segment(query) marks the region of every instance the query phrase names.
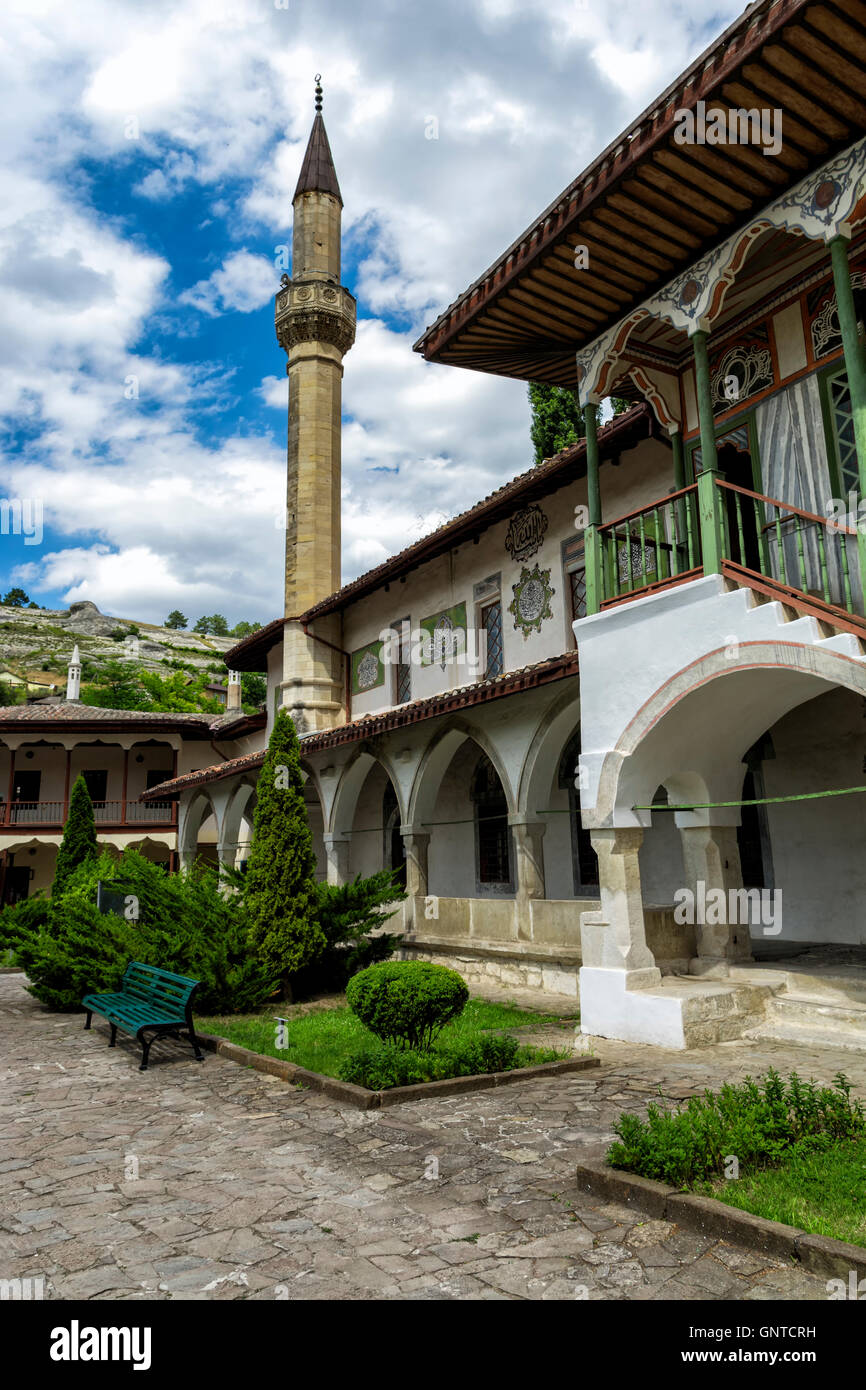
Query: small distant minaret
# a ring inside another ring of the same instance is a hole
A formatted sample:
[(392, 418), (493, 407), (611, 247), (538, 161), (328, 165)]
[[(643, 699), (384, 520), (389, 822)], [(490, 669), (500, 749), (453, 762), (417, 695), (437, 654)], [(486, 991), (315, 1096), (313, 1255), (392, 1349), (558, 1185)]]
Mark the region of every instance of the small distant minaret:
[(340, 587), (341, 427), (342, 359), (355, 339), (356, 305), (353, 296), (340, 284), (342, 199), (322, 114), (322, 88), (316, 75), (315, 116), (293, 200), (292, 278), (285, 276), (276, 297), (276, 333), (288, 356), (289, 398), (285, 575), (285, 625), (282, 700), (300, 732), (335, 726), (345, 715), (342, 662), (339, 619), (319, 620), (314, 629), (321, 642), (302, 629), (297, 617)]
[(76, 644), (68, 667), (66, 697), (66, 702), (80, 702), (81, 673), (81, 661), (78, 644)]
[(241, 671), (229, 670), (228, 677), (226, 703), (226, 709), (240, 709), (242, 701)]

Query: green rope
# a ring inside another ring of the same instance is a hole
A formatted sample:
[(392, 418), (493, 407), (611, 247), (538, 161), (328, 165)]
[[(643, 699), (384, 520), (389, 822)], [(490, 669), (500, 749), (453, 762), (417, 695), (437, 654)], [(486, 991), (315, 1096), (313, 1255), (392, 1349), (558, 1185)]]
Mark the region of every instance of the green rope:
[(664, 811), (674, 812), (691, 811), (699, 809), (728, 808), (786, 803), (866, 792), (866, 785), (843, 789), (834, 789), (795, 795), (747, 800), (684, 804), (672, 804), (664, 803), (632, 806), (632, 810)]

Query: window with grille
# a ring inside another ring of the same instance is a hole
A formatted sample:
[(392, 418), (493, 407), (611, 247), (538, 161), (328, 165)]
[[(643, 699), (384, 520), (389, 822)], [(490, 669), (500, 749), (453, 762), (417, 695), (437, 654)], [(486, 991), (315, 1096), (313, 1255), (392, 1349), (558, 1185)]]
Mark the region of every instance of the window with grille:
[(408, 703), (411, 699), (410, 623), (409, 617), (394, 621), (390, 627), (399, 635), (399, 656), (394, 668), (394, 700), (396, 704)]
[(847, 373), (843, 372), (829, 379), (828, 391), (838, 469), (843, 495), (851, 491), (859, 491), (859, 474), (854, 429), (854, 419)]
[(578, 568), (570, 571), (569, 576), (572, 610), (572, 618), (576, 621), (586, 616), (587, 612), (586, 601), (586, 573), (585, 568)]
[(503, 642), (501, 601), (497, 601), (487, 605), (481, 609), (481, 626), (486, 635), (486, 656), (485, 679), (490, 679), (502, 674), (504, 666), (503, 657)]
[(512, 881), (507, 802), (498, 774), (487, 756), (483, 754), (476, 768), (472, 783), (472, 798), (475, 814), (478, 887), (512, 891)]
[(580, 733), (579, 728), (567, 744), (560, 763), (557, 786), (567, 791), (571, 832), (572, 871), (574, 892), (577, 897), (597, 894), (599, 883), (598, 859), (592, 845), (590, 832), (583, 827), (580, 805), (580, 795), (575, 786), (581, 750)]
[(562, 543), (562, 558), (566, 588), (571, 600), (571, 610), (566, 623), (568, 640), (574, 646), (574, 638), (571, 629), (571, 623), (587, 616), (585, 552), (583, 536), (575, 536)]

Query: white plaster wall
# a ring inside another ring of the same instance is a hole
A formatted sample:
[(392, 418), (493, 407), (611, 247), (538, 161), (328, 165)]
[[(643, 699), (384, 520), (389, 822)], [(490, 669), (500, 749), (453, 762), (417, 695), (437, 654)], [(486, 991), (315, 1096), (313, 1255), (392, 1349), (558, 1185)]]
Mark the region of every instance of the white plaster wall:
[(644, 830), (644, 839), (639, 853), (642, 899), (646, 905), (663, 906), (673, 905), (675, 892), (685, 885), (681, 836), (675, 822), (675, 814), (666, 812), (652, 813), (652, 825)]
[[(782, 933), (776, 938), (866, 944), (866, 805), (863, 795), (856, 795), (774, 805), (767, 807), (772, 848), (775, 887), (782, 892)], [(864, 724), (861, 698), (848, 690), (835, 690), (797, 708), (770, 729), (775, 757), (762, 763), (766, 796), (772, 797), (863, 785)]]
[(477, 745), (469, 743), (462, 746), (443, 779), (435, 805), (428, 858), (428, 890), (430, 894), (459, 898), (477, 896), (476, 877), (474, 809), (470, 796), (471, 780), (480, 755)]
[[(728, 593), (720, 576), (711, 576), (587, 617), (575, 625), (580, 661), (582, 746), (581, 764), (586, 770), (587, 784), (581, 795), (584, 811), (595, 809), (602, 764), (643, 706), (662, 686), (708, 653), (732, 649), (732, 643), (779, 642), (793, 643), (810, 641), (809, 623), (784, 623), (775, 604), (752, 607), (750, 594), (743, 588)], [(658, 769), (661, 776), (679, 770), (676, 720), (671, 720), (669, 765)], [(636, 813), (623, 819), (622, 824), (642, 824), (649, 813)], [(712, 698), (722, 700), (721, 711), (713, 710), (713, 718), (728, 718), (723, 697), (716, 692)], [(621, 677), (626, 652), (628, 680)], [(708, 740), (713, 722), (707, 719)]]
[[(359, 600), (344, 612), (343, 645), (350, 653), (378, 640), (390, 623), (408, 616), (412, 632), (420, 628), (421, 620), (465, 601), (468, 627), (474, 625), (473, 586), (495, 574), (501, 574), (504, 664), (506, 672), (549, 659), (571, 648), (570, 600), (562, 564), (562, 541), (575, 537), (575, 508), (588, 500), (585, 477), (548, 495), (539, 502), (549, 522), (541, 548), (526, 561), (514, 563), (505, 548), (508, 520), (489, 528), (474, 545), (471, 541), (423, 565), (400, 581)], [(610, 520), (667, 494), (673, 487), (671, 450), (665, 443), (651, 438), (622, 453), (619, 465), (607, 460), (599, 469), (604, 519)], [(525, 637), (508, 610), (523, 569), (533, 569), (550, 570), (552, 616)], [(446, 665), (412, 666), (412, 699), (418, 699), (460, 687), (484, 676), (463, 661)], [(352, 697), (352, 718), (390, 708), (393, 703), (393, 670), (386, 669), (384, 686)]]
[(382, 870), (383, 866), (383, 801), (388, 779), (382, 765), (376, 764), (369, 772), (359, 795), (350, 837), (349, 870), (351, 878), (358, 874), (366, 877)]

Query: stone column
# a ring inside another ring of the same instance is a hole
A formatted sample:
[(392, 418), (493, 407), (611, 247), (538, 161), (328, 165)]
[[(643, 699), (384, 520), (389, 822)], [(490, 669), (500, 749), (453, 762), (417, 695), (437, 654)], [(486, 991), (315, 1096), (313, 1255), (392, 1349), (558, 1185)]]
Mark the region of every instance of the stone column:
[[(727, 825), (680, 827), (685, 878), (684, 882), (695, 895), (695, 924), (697, 956), (690, 964), (692, 974), (726, 976), (731, 962), (751, 960), (751, 940), (748, 922), (729, 922), (730, 891), (744, 888), (735, 826)], [(712, 918), (709, 922), (696, 920), (699, 916)]]
[(409, 897), (426, 897), (428, 893), (428, 858), (430, 834), (410, 826), (400, 828), (406, 855), (406, 890)]
[(625, 989), (631, 990), (651, 987), (662, 979), (646, 941), (638, 856), (644, 831), (637, 827), (596, 829), (591, 831), (592, 845), (598, 857), (601, 911), (581, 914), (582, 963), (585, 968), (625, 972)]
[(509, 816), (509, 825), (514, 838), (516, 858), (516, 899), (520, 902), (545, 898), (545, 883), (543, 849), (543, 838), (547, 825), (542, 822), (532, 822), (520, 816)]
[(327, 861), (327, 883), (336, 886), (344, 884), (349, 881), (349, 859), (350, 841), (348, 837), (342, 837), (326, 833), (323, 837)]

